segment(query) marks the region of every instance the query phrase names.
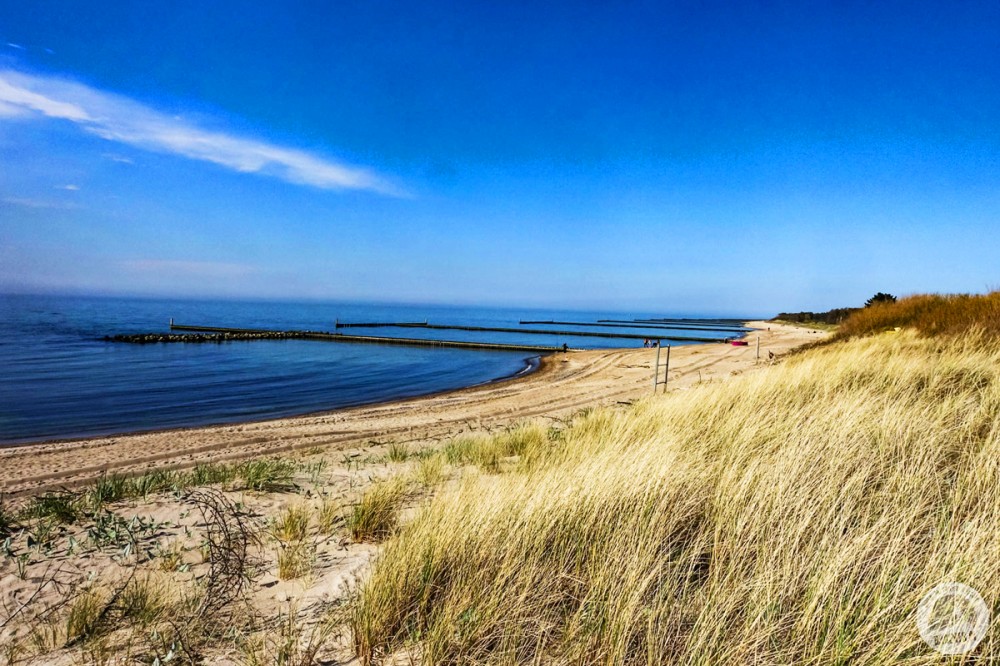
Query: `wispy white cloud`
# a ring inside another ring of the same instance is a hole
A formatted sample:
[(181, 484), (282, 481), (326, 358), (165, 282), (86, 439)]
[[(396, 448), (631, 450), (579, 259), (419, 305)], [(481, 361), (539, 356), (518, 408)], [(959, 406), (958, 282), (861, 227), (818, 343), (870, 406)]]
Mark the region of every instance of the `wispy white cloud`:
[(176, 154), (192, 159), (209, 162), (240, 172), (267, 175), (293, 183), (326, 189), (346, 189), (365, 190), (396, 196), (403, 194), (398, 189), (368, 169), (346, 165), (309, 152), (202, 127), (183, 118), (162, 112), (123, 96), (105, 92), (70, 80), (26, 74), (10, 70), (0, 70), (0, 119), (39, 115), (74, 122), (86, 131), (108, 140), (152, 151)]
[(64, 185), (56, 186), (56, 189), (60, 189), (70, 191), (78, 191), (81, 189), (79, 185), (73, 184), (66, 184)]
[(138, 259), (125, 261), (120, 264), (128, 272), (147, 274), (158, 276), (170, 276), (174, 277), (189, 276), (211, 278), (239, 277), (251, 274), (258, 270), (255, 266), (237, 263), (155, 259)]
[(21, 50), (25, 50), (25, 46), (11, 42), (7, 42), (6, 45), (7, 46), (14, 49)]
[(101, 156), (104, 158), (117, 163), (127, 164), (131, 165), (134, 164), (134, 160), (128, 157), (111, 153), (106, 153)]

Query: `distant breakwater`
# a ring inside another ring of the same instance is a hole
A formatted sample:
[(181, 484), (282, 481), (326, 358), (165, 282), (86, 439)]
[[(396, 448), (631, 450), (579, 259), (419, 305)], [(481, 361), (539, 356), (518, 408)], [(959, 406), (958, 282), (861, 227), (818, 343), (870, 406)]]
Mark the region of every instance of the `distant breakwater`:
[(283, 331), (260, 329), (245, 329), (222, 327), (190, 326), (175, 324), (171, 321), (171, 330), (188, 331), (182, 334), (167, 333), (123, 334), (103, 337), (105, 341), (138, 344), (169, 343), (195, 343), (258, 340), (317, 340), (333, 342), (390, 345), (418, 347), (442, 347), (472, 349), (487, 351), (529, 351), (535, 353), (544, 353), (577, 351), (566, 344), (555, 346), (462, 341), (350, 335), (317, 331)]
[(165, 333), (121, 334), (103, 337), (104, 341), (137, 344), (170, 343), (218, 343), (230, 341), (267, 340), (301, 339), (305, 336), (303, 332), (279, 331), (235, 331), (231, 332), (179, 334)]

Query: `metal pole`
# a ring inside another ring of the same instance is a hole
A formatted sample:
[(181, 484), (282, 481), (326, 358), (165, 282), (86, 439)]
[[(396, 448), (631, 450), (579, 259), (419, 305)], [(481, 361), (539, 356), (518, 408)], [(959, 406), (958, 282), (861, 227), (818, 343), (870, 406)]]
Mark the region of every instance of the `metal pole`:
[(667, 352), (665, 368), (664, 385), (664, 392), (666, 392), (669, 372), (670, 354), (671, 349), (671, 345), (668, 344), (667, 348)]
[(653, 388), (654, 394), (658, 383), (658, 376), (660, 353), (660, 348), (657, 344), (656, 362), (653, 375)]

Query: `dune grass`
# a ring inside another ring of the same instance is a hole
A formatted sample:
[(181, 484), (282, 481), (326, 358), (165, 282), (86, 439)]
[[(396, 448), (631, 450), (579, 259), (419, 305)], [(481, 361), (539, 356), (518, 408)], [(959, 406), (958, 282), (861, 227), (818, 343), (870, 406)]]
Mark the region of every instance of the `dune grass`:
[(959, 335), (974, 329), (980, 330), (993, 337), (1000, 336), (1000, 290), (982, 295), (971, 295), (967, 294), (949, 295), (926, 294), (910, 296), (893, 303), (879, 303), (854, 312), (839, 326), (835, 339), (844, 339), (878, 333), (896, 328), (913, 328), (926, 336), (947, 335)]
[[(557, 438), (543, 432), (486, 445), (455, 444), (447, 459), (473, 462), (491, 473), (465, 475), (455, 489), (444, 491), (390, 539), (353, 603), (351, 626), (356, 651), (366, 665), (407, 647), (426, 664), (586, 663), (590, 664), (943, 663), (918, 635), (914, 619), (918, 601), (936, 583), (955, 580), (976, 588), (991, 605), (1000, 600), (1000, 352), (983, 333), (929, 339), (906, 329), (895, 335), (856, 339), (812, 350), (775, 366), (727, 381), (640, 402), (628, 411), (595, 410), (575, 421)], [(994, 628), (976, 651), (985, 662), (1000, 658), (1000, 636)]]
[(357, 503), (352, 506), (345, 518), (347, 528), (355, 542), (380, 541), (391, 535), (397, 527), (399, 511), (406, 497), (406, 483), (398, 477), (389, 480), (378, 482), (368, 488)]

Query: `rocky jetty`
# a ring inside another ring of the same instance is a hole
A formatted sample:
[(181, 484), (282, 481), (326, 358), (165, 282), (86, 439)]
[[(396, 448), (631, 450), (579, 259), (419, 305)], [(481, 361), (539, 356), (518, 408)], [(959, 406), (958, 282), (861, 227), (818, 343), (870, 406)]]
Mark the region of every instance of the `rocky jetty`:
[(248, 332), (193, 333), (189, 334), (157, 333), (123, 334), (104, 336), (104, 341), (137, 344), (170, 343), (218, 343), (230, 341), (265, 340), (271, 340), (294, 339), (302, 336), (299, 332), (277, 331), (255, 331)]

